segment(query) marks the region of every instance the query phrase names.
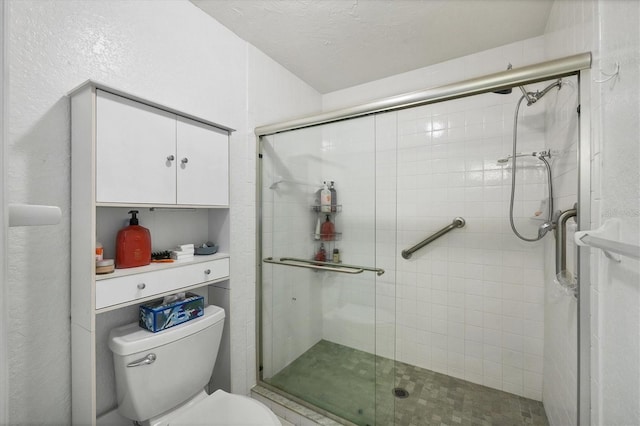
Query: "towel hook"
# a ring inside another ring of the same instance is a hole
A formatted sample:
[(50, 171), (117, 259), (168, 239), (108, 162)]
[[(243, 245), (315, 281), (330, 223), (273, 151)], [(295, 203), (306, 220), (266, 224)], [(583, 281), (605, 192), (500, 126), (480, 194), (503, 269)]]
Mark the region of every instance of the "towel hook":
[(620, 66), (619, 62), (615, 62), (615, 71), (612, 73), (607, 73), (601, 70), (600, 73), (606, 77), (600, 80), (592, 80), (596, 83), (603, 83), (613, 79), (614, 78), (619, 75), (620, 67)]

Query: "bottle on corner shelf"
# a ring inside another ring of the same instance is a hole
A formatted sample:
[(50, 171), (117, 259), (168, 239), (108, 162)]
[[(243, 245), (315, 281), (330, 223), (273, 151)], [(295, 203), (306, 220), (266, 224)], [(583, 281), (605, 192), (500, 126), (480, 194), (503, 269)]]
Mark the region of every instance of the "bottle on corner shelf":
[(334, 185), (334, 181), (330, 181), (330, 185), (329, 188), (331, 196), (331, 203), (330, 201), (331, 208), (331, 212), (337, 212), (337, 193)]
[(329, 216), (327, 213), (325, 222), (323, 223), (322, 224), (320, 231), (320, 235), (322, 240), (325, 241), (333, 241), (335, 238), (335, 227), (333, 223), (332, 223), (330, 219), (330, 214)]
[(315, 229), (314, 238), (316, 240), (320, 240), (321, 238), (321, 225), (320, 216), (318, 215)]
[(322, 262), (325, 262), (326, 260), (326, 252), (324, 247), (324, 243), (321, 243), (320, 247), (317, 253), (315, 254), (314, 259), (314, 260)]
[(328, 187), (326, 182), (325, 180), (323, 189), (321, 190), (320, 197), (320, 208), (321, 212), (331, 212), (331, 203), (332, 205), (331, 196), (331, 192)]
[(332, 258), (332, 262), (335, 263), (341, 263), (340, 254), (338, 247), (333, 249)]

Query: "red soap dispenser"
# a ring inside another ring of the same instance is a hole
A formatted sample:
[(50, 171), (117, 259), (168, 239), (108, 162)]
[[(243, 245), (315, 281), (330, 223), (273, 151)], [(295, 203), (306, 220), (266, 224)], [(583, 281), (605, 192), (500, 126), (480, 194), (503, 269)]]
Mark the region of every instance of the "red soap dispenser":
[(128, 226), (122, 229), (118, 232), (116, 242), (116, 268), (122, 269), (147, 265), (151, 263), (151, 239), (149, 230), (139, 225), (138, 219), (136, 215), (140, 213), (136, 210), (127, 212), (132, 215)]
[(330, 216), (326, 214), (326, 219), (325, 221), (321, 226), (320, 236), (323, 241), (331, 241), (335, 240), (335, 228), (334, 224), (330, 221)]

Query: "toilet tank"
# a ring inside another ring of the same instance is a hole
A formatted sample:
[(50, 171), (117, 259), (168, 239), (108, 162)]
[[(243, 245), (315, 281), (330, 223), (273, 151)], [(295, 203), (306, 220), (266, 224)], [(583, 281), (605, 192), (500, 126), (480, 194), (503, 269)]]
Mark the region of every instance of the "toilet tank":
[(155, 333), (143, 329), (136, 323), (113, 329), (109, 336), (109, 347), (113, 353), (116, 381), (118, 408), (120, 414), (132, 420), (143, 421), (172, 409), (200, 392), (209, 381), (216, 359), (222, 335), (225, 313), (222, 308), (210, 305), (206, 307), (203, 316), (172, 328)]

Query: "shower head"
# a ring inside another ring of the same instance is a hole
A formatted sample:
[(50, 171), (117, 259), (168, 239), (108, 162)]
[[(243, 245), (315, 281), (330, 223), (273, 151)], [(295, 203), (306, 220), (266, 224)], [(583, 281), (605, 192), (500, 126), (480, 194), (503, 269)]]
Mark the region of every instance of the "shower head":
[(523, 96), (527, 101), (527, 106), (530, 106), (539, 100), (545, 95), (553, 88), (556, 87), (560, 90), (562, 87), (563, 82), (562, 79), (558, 79), (558, 80), (552, 83), (540, 91), (532, 92), (528, 92), (523, 86), (519, 86), (523, 94)]

